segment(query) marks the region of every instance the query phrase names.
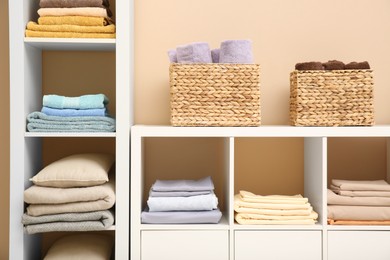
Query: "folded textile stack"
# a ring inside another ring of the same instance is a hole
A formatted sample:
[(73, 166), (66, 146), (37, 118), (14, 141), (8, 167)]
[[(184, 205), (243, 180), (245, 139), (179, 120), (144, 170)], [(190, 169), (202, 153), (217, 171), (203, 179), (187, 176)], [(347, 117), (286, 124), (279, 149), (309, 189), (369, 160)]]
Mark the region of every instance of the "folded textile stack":
[(113, 177), (109, 179), (108, 173), (114, 162), (114, 156), (109, 154), (97, 153), (91, 153), (89, 154), (77, 154), (65, 157), (48, 165), (32, 178), (30, 180), (35, 184), (24, 191), (24, 201), (29, 204), (27, 208), (27, 212), (22, 216), (22, 222), (25, 227), (25, 231), (29, 234), (58, 231), (80, 231), (103, 230), (108, 228), (114, 224), (114, 215), (111, 209), (115, 202), (115, 185)]
[(363, 181), (355, 181), (332, 179), (330, 189), (328, 189), (328, 223), (332, 225), (390, 225), (390, 186), (385, 180)]
[(32, 21), (28, 22), (26, 32), (26, 37), (62, 38), (115, 38), (116, 27), (110, 18), (112, 14), (109, 8), (109, 0), (40, 0), (39, 4), (41, 8), (38, 11), (39, 16), (38, 23)]
[(105, 95), (101, 94), (95, 94), (93, 95), (85, 95), (77, 97), (69, 97), (54, 95), (45, 95), (43, 98), (43, 107), (41, 112), (33, 112), (27, 116), (27, 129), (31, 132), (115, 132), (115, 119), (109, 116), (108, 112), (106, 107), (109, 101)]
[(141, 213), (141, 222), (149, 224), (181, 224), (190, 223), (194, 224), (205, 223), (218, 223), (222, 216), (222, 214), (218, 208), (218, 200), (214, 192), (214, 185), (210, 176), (199, 180), (158, 180), (152, 185), (147, 203), (147, 208)]
[(313, 209), (307, 199), (299, 195), (290, 196), (272, 195), (263, 196), (254, 194), (246, 191), (241, 191), (235, 195), (234, 206), (236, 223), (249, 225), (254, 224), (267, 225), (265, 224), (288, 225), (308, 225), (315, 224), (318, 217), (318, 215)]

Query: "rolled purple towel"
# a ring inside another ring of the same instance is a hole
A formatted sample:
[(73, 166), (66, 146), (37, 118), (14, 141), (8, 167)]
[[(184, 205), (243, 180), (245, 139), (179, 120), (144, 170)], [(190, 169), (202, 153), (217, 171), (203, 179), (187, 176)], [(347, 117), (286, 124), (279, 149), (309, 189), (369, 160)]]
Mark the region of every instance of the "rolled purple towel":
[(298, 70), (324, 70), (324, 67), (321, 62), (306, 62), (302, 63), (298, 63), (295, 65), (295, 69)]
[(345, 69), (349, 70), (354, 69), (370, 69), (370, 66), (368, 62), (366, 61), (362, 62), (351, 62), (345, 65)]
[(208, 43), (202, 42), (194, 42), (196, 43), (191, 43), (191, 44), (178, 46), (176, 50), (178, 63), (212, 63), (211, 52)]
[(325, 63), (322, 63), (323, 66), (325, 70), (344, 70), (345, 68), (345, 64), (343, 62), (336, 60), (331, 60)]
[(219, 63), (220, 49), (213, 49), (212, 51), (211, 49), (212, 62), (215, 63)]
[(230, 63), (245, 64), (249, 64), (253, 63), (252, 42), (249, 40), (228, 40), (221, 43), (219, 59), (219, 63)]
[(176, 63), (178, 62), (177, 57), (177, 55), (176, 50), (172, 49), (167, 51), (169, 52), (168, 53), (169, 59), (171, 63)]

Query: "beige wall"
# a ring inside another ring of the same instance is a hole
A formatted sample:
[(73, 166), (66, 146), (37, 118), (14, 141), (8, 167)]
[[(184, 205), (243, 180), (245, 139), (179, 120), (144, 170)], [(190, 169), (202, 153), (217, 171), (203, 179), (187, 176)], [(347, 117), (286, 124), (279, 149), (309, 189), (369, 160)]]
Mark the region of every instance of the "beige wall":
[(0, 229), (0, 259), (8, 259), (8, 238), (9, 206), (9, 68), (8, 61), (9, 63), (8, 40), (8, 1), (2, 0), (0, 2), (0, 58), (0, 94), (1, 98), (0, 103), (0, 117), (2, 122), (0, 129), (0, 205), (0, 223), (3, 223)]
[[(208, 41), (214, 49), (225, 39), (252, 39), (255, 58), (262, 68), (262, 123), (267, 124), (288, 124), (289, 73), (298, 61), (338, 59), (348, 62), (355, 60), (368, 60), (375, 72), (375, 100), (376, 120), (377, 124), (390, 124), (390, 103), (387, 99), (390, 95), (388, 65), (390, 58), (390, 22), (389, 18), (390, 0), (331, 0), (327, 1), (313, 0), (299, 0), (295, 1), (277, 0), (268, 1), (262, 0), (200, 0), (194, 1), (172, 0), (152, 0), (148, 1), (136, 0), (135, 31), (135, 123), (140, 124), (169, 124), (169, 95), (167, 50), (181, 44), (197, 41)], [(268, 140), (239, 139), (236, 146), (236, 170), (240, 175), (236, 177), (236, 189), (247, 189), (262, 193), (294, 193), (302, 191), (302, 139)], [(114, 64), (115, 58), (112, 53), (72, 53), (44, 52), (43, 57), (43, 87), (45, 93), (53, 92), (79, 95), (82, 88), (105, 92), (112, 98), (111, 109), (114, 113), (113, 86), (115, 82)], [(207, 172), (215, 171), (217, 188), (222, 186), (220, 155), (206, 156), (211, 152), (221, 153), (223, 144), (218, 140), (196, 143), (192, 140), (183, 140), (175, 143), (171, 140), (151, 139), (146, 142), (146, 156), (147, 186), (158, 176), (173, 177), (182, 176), (187, 165), (191, 166), (184, 176), (195, 177)], [(331, 139), (329, 143), (330, 162), (329, 166), (330, 176), (355, 177), (357, 173), (360, 178), (385, 176), (385, 144), (383, 138), (372, 141), (352, 139)], [(7, 1), (1, 0), (0, 28), (2, 37), (0, 43), (1, 117), (5, 123), (1, 129), (1, 167), (0, 176), (1, 206), (8, 205), (9, 156), (8, 149), (8, 64), (7, 15)], [(48, 163), (68, 153), (93, 149), (93, 145), (109, 152), (114, 149), (112, 141), (101, 140), (97, 143), (74, 140), (68, 150), (55, 153), (53, 147), (63, 144), (62, 140), (54, 139), (44, 143), (44, 162)], [(7, 259), (7, 228), (4, 224), (0, 236), (0, 259)], [(8, 223), (8, 210), (2, 210), (0, 223)], [(191, 158), (200, 155), (200, 165)], [(178, 162), (177, 168), (163, 161), (172, 162)], [(258, 158), (271, 158), (262, 164)], [(183, 156), (185, 164), (177, 159)], [(288, 163), (281, 166), (280, 161)], [(272, 172), (277, 172), (276, 179)]]

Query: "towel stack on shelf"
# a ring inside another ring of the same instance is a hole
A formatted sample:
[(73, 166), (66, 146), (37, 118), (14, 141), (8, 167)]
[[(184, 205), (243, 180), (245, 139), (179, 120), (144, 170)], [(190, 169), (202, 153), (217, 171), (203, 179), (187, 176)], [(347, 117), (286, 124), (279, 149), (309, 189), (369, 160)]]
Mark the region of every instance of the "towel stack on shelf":
[(314, 212), (307, 198), (305, 198), (300, 195), (289, 196), (273, 195), (264, 196), (258, 195), (245, 191), (240, 191), (240, 193), (236, 195), (234, 200), (235, 220), (240, 224), (258, 224), (263, 225), (270, 224), (297, 225), (295, 224), (304, 225), (308, 225), (315, 224), (318, 217), (318, 213)]
[(112, 208), (115, 202), (115, 185), (114, 178), (109, 177), (108, 173), (114, 162), (114, 156), (109, 154), (97, 153), (91, 153), (89, 154), (77, 154), (65, 157), (48, 165), (32, 178), (30, 180), (35, 184), (24, 191), (24, 201), (29, 204), (27, 208), (27, 212), (22, 216), (22, 221), (28, 234), (59, 231), (82, 231), (103, 230), (108, 228), (114, 224), (114, 214)]
[(332, 179), (330, 189), (328, 191), (328, 223), (332, 225), (390, 225), (390, 186), (385, 180), (363, 181), (357, 181)]
[(148, 207), (141, 213), (141, 222), (147, 224), (182, 224), (189, 223), (193, 224), (206, 223), (218, 223), (222, 216), (222, 214), (218, 208), (218, 200), (214, 192), (214, 185), (210, 177), (207, 177), (199, 180), (158, 180), (154, 183), (150, 191), (147, 203)]
[(40, 8), (38, 11), (39, 16), (38, 23), (32, 21), (28, 22), (26, 32), (26, 37), (71, 38), (116, 38), (116, 28), (111, 18), (112, 14), (109, 8), (109, 0), (40, 0)]
[(27, 120), (28, 121), (27, 128), (30, 132), (115, 132), (115, 119), (111, 118), (109, 115), (106, 107), (109, 101), (105, 95), (101, 94), (96, 94), (94, 95), (87, 95), (76, 97), (69, 97), (54, 95), (45, 95), (43, 98), (43, 107), (41, 112), (34, 112), (28, 115)]

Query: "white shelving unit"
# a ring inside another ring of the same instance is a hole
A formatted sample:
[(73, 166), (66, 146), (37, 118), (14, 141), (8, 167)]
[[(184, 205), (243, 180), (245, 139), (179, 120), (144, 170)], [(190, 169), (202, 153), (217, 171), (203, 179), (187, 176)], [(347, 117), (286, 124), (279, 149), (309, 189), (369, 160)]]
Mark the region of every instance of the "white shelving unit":
[[(183, 259), (248, 260), (256, 259), (303, 260), (373, 259), (378, 260), (390, 259), (390, 252), (386, 241), (390, 238), (389, 226), (332, 226), (327, 224), (327, 175), (328, 153), (328, 138), (341, 137), (390, 137), (390, 126), (360, 127), (301, 127), (279, 126), (243, 127), (192, 127), (146, 126), (137, 125), (132, 127), (131, 134), (131, 173), (131, 203), (132, 207), (131, 230), (131, 259), (137, 260), (166, 259)], [(144, 190), (151, 187), (145, 187), (144, 181), (146, 172), (144, 167), (145, 141), (156, 137), (161, 138), (170, 138), (171, 143), (183, 137), (198, 138), (202, 137), (215, 138), (222, 138), (224, 143), (224, 174), (221, 178), (223, 185), (225, 208), (223, 212), (223, 219), (220, 224), (198, 225), (165, 225), (141, 224), (140, 215), (144, 206)], [(290, 137), (303, 139), (304, 181), (304, 196), (308, 198), (314, 209), (319, 215), (318, 223), (312, 226), (296, 225), (240, 225), (234, 222), (233, 202), (235, 187), (235, 144), (238, 138), (283, 138)], [(370, 250), (369, 241), (375, 240), (375, 251)], [(358, 248), (354, 245), (365, 245)]]
[[(10, 202), (9, 259), (22, 260), (41, 259), (41, 235), (28, 235), (24, 233), (21, 218), (25, 210), (23, 199), (23, 191), (31, 185), (29, 178), (37, 173), (42, 168), (42, 139), (47, 138), (76, 138), (87, 138), (94, 137), (115, 139), (116, 167), (116, 208), (115, 226), (108, 230), (115, 233), (115, 259), (129, 259), (129, 228), (130, 210), (129, 205), (130, 153), (130, 127), (133, 123), (133, 43), (134, 28), (133, 30), (134, 0), (116, 0), (116, 39), (62, 39), (24, 38), (26, 23), (31, 20), (36, 21), (39, 1), (31, 0), (13, 0), (9, 3), (10, 31), (10, 75), (11, 131), (10, 172)], [(30, 113), (41, 109), (42, 103), (42, 52), (47, 50), (68, 51), (108, 51), (115, 52), (116, 58), (116, 84), (115, 88), (116, 98), (116, 133), (32, 133), (26, 132), (26, 116)]]

